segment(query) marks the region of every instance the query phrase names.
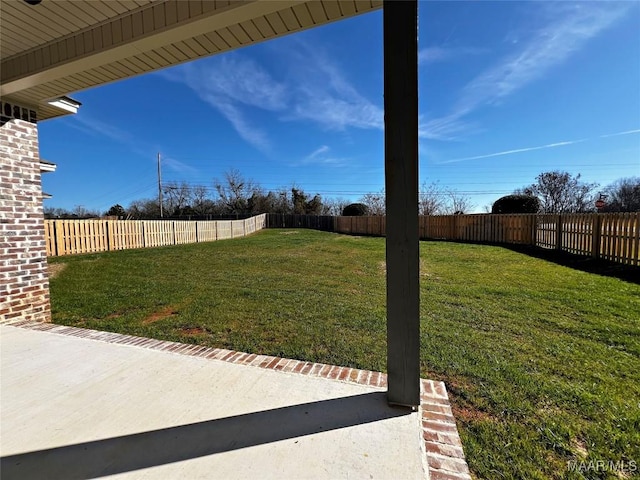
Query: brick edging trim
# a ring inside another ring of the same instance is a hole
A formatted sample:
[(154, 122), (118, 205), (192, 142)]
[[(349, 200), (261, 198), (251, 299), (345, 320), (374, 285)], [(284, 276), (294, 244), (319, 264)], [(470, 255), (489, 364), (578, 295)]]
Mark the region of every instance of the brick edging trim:
[(422, 432), (428, 471), (430, 480), (471, 480), (470, 474), (457, 428), (444, 382), (421, 379), (421, 404), (419, 409), (422, 423)]
[[(387, 377), (385, 373), (270, 356), (245, 353), (229, 350), (128, 335), (26, 320), (0, 321), (0, 324), (27, 329), (83, 338), (121, 345), (127, 345), (184, 355), (217, 360), (239, 365), (244, 365), (289, 373), (323, 378), (378, 388), (387, 388)], [(444, 383), (421, 378), (421, 404), (418, 410), (422, 426), (422, 441), (423, 462), (429, 480), (471, 480), (462, 445), (453, 415)]]

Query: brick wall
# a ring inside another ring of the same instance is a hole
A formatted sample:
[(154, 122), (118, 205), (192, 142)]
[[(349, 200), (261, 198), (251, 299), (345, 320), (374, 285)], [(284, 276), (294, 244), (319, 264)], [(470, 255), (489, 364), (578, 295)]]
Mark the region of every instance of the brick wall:
[(42, 199), (41, 176), (39, 162), (38, 131), (33, 110), (29, 110), (2, 102), (0, 122), (0, 321), (19, 318), (38, 321), (50, 321), (49, 287), (47, 266)]

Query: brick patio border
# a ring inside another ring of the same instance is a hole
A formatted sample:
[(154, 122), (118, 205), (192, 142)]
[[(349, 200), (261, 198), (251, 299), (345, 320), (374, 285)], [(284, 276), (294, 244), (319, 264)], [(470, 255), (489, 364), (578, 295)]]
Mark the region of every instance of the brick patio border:
[[(27, 329), (47, 332), (123, 345), (127, 345), (191, 356), (217, 360), (240, 365), (245, 365), (277, 371), (323, 378), (379, 388), (387, 388), (387, 377), (384, 373), (263, 355), (252, 354), (228, 350), (134, 336), (25, 320), (0, 321), (0, 324)], [(418, 412), (421, 417), (423, 441), (423, 461), (429, 480), (470, 480), (471, 478), (444, 383), (430, 380), (421, 379), (421, 403)]]

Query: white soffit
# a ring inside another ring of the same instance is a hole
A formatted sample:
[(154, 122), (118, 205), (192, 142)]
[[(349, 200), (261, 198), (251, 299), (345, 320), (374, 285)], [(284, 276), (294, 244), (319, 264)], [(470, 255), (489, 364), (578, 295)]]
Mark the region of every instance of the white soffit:
[(201, 0), (96, 0), (88, 1), (66, 0), (44, 0), (33, 7), (22, 0), (0, 0), (0, 94), (5, 100), (38, 107), (40, 120), (71, 112), (67, 105), (51, 104), (61, 97), (80, 90), (238, 48), (381, 8), (382, 0), (259, 0), (237, 1)]

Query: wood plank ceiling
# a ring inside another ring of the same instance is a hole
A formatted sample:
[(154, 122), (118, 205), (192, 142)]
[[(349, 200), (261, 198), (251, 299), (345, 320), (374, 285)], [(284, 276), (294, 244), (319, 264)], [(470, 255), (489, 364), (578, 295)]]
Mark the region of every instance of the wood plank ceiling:
[(0, 95), (5, 100), (38, 108), (40, 120), (61, 115), (62, 111), (48, 104), (49, 100), (84, 89), (230, 50), (381, 8), (382, 0), (261, 0), (239, 1), (201, 0), (93, 0), (88, 2), (73, 0), (45, 0), (33, 7), (22, 0), (1, 0), (0, 5)]

